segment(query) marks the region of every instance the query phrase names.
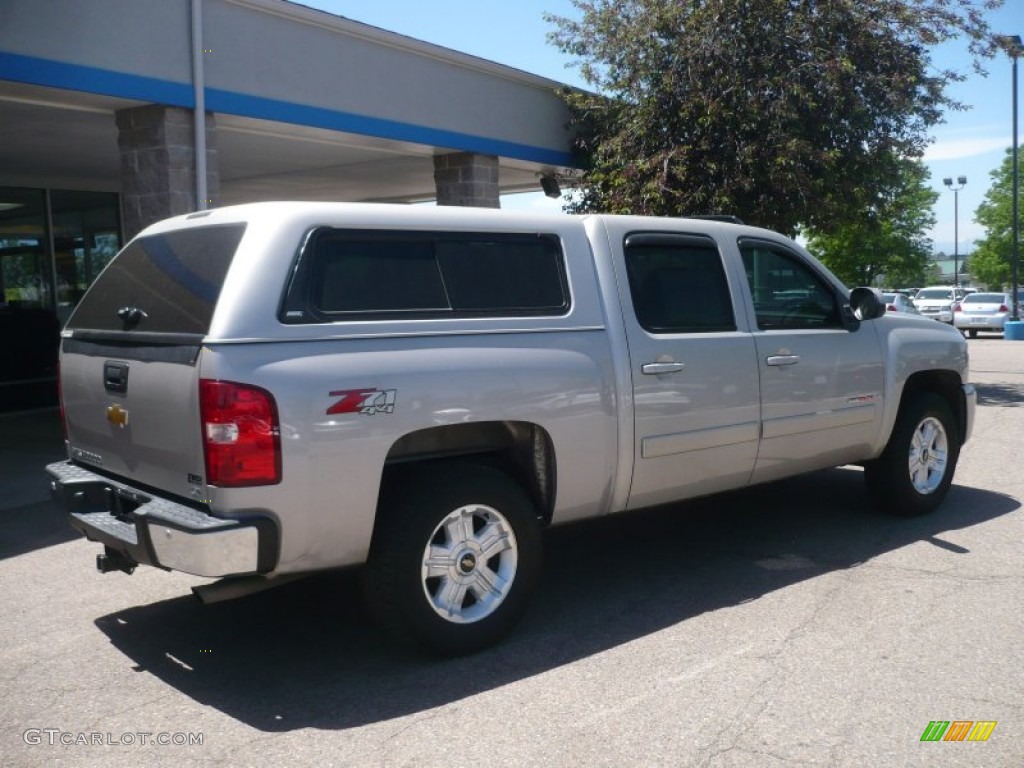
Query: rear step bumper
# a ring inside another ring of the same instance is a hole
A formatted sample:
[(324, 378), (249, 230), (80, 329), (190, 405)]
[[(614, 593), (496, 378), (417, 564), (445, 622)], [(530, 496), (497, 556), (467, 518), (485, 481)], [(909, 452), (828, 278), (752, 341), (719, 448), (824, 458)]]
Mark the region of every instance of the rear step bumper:
[(105, 544), (108, 553), (118, 553), (133, 562), (205, 577), (239, 576), (270, 572), (275, 565), (277, 546), (277, 528), (270, 518), (255, 516), (242, 519), (227, 519), (215, 517), (201, 510), (152, 495), (97, 474), (67, 461), (47, 465), (46, 470), (51, 477), (51, 496), (69, 510), (71, 525), (91, 540)]

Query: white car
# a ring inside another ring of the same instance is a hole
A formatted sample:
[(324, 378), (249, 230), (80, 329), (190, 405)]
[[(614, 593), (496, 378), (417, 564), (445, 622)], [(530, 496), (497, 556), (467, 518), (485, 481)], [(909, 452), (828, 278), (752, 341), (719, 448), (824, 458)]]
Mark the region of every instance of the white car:
[(914, 305), (922, 315), (949, 324), (953, 324), (953, 305), (964, 296), (962, 289), (948, 286), (937, 286), (922, 288), (914, 298)]
[(883, 293), (882, 297), (888, 312), (898, 312), (917, 315), (921, 314), (914, 304), (908, 297), (901, 293), (897, 292), (891, 293)]
[(1011, 313), (1012, 299), (1011, 294), (1001, 293), (972, 293), (963, 298), (954, 308), (954, 326), (963, 331), (972, 338), (976, 337), (979, 331), (987, 331), (1000, 333), (1004, 332), (1004, 325)]

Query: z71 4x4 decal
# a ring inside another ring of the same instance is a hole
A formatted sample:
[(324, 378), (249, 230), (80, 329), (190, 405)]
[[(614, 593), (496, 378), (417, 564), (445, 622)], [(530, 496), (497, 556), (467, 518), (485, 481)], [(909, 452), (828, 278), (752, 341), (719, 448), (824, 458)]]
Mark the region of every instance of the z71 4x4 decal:
[(342, 398), (325, 410), (328, 415), (351, 413), (360, 413), (366, 415), (375, 415), (381, 413), (394, 413), (397, 390), (391, 389), (386, 390), (370, 389), (349, 390), (331, 391), (329, 396)]

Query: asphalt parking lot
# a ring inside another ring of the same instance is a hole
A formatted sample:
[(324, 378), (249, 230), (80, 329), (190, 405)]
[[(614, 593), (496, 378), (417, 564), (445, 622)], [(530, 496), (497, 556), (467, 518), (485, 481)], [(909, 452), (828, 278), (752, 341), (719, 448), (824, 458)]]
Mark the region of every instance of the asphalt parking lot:
[[(43, 464), (62, 457), (56, 412), (0, 416), (0, 766), (441, 766), (486, 764), (496, 766), (1019, 766), (1024, 764), (1024, 468), (1024, 344), (984, 335), (969, 342), (973, 377), (982, 395), (974, 435), (962, 455), (953, 490), (937, 514), (910, 520), (890, 519), (870, 511), (857, 468), (842, 468), (684, 505), (554, 530), (548, 535), (543, 590), (518, 632), (501, 646), (468, 658), (437, 661), (389, 644), (370, 626), (350, 574), (317, 577), (229, 603), (201, 606), (189, 588), (206, 580), (141, 568), (132, 576), (96, 573), (93, 563), (99, 547), (78, 537), (47, 499)], [(986, 742), (921, 742), (931, 721), (989, 721), (997, 724)]]

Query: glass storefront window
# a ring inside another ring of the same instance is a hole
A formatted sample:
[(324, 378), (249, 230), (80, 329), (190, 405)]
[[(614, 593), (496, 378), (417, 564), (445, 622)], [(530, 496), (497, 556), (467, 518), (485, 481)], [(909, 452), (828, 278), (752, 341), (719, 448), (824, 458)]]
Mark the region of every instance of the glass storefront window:
[(118, 250), (120, 242), (118, 196), (114, 193), (106, 193), (0, 187), (0, 354), (5, 362), (0, 368), (0, 411), (56, 405), (56, 372), (60, 328), (93, 279)]
[(51, 193), (51, 201), (56, 282), (57, 294), (56, 311), (62, 326), (66, 321), (71, 311), (98, 274), (117, 252), (119, 245), (119, 232), (116, 194), (106, 193), (63, 191), (56, 190)]
[(51, 309), (52, 305), (49, 275), (46, 230), (45, 199), (43, 190), (0, 188), (0, 309)]

